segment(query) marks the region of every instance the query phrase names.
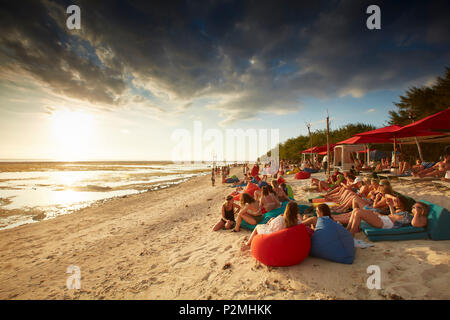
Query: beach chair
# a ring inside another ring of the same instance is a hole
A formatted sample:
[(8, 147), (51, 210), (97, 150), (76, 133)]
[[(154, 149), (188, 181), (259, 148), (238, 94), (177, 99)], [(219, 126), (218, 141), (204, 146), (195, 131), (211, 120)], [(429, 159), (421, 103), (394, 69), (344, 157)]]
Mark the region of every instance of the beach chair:
[(429, 238), (433, 240), (450, 240), (450, 213), (447, 209), (424, 200), (420, 200), (430, 206), (430, 210), (428, 214), (428, 223), (426, 228), (418, 228), (410, 226), (392, 229), (383, 229), (375, 228), (364, 222), (362, 222), (360, 228), (369, 240), (376, 242), (377, 241), (391, 241), (410, 240), (427, 239)]

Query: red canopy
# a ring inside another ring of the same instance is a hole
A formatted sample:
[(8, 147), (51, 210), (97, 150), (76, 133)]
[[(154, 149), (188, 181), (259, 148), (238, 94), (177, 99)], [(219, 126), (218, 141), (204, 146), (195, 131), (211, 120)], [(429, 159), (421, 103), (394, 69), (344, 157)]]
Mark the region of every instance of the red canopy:
[(390, 139), (386, 138), (380, 138), (369, 136), (355, 136), (348, 139), (339, 142), (336, 144), (358, 144), (377, 143), (392, 143), (394, 142)]
[[(313, 153), (321, 154), (321, 153), (325, 152), (326, 155), (327, 149), (327, 145), (325, 145), (323, 146), (310, 148), (305, 150), (301, 152), (302, 154)], [(329, 145), (330, 151), (333, 151), (336, 144), (331, 144)]]
[(390, 126), (389, 126), (373, 130), (357, 134), (354, 136), (372, 136), (372, 137), (388, 139), (394, 136), (393, 133), (394, 132), (402, 127), (398, 125), (392, 125)]
[(450, 131), (450, 108), (449, 108), (433, 115), (424, 118), (411, 124), (405, 126), (398, 130), (396, 130), (396, 134), (400, 137), (413, 136), (417, 136), (416, 133), (426, 131), (432, 130), (437, 134), (441, 134), (446, 131)]

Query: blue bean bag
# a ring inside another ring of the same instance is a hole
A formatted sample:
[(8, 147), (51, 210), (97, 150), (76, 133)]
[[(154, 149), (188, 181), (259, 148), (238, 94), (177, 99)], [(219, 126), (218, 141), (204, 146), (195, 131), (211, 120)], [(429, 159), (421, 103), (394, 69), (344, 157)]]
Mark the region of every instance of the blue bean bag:
[(315, 231), (311, 239), (311, 249), (310, 253), (312, 256), (340, 263), (349, 264), (353, 263), (355, 254), (354, 241), (353, 237), (349, 231), (328, 217), (319, 217), (317, 221)]

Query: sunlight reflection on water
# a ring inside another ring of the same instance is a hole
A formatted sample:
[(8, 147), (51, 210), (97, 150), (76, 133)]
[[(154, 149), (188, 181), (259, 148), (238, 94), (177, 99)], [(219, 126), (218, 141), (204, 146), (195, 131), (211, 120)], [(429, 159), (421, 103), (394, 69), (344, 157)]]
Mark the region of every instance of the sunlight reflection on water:
[[(5, 212), (10, 214), (0, 216), (0, 230), (26, 223), (30, 223), (30, 212), (44, 212), (47, 219), (72, 212), (88, 206), (96, 201), (133, 194), (168, 186), (172, 184), (181, 182), (193, 176), (206, 173), (207, 165), (186, 166), (169, 164), (170, 165), (115, 165), (115, 170), (105, 170), (100, 168), (113, 166), (108, 164), (87, 165), (77, 164), (78, 170), (68, 170), (60, 171), (56, 168), (45, 171), (0, 172), (0, 198), (4, 200), (0, 202), (0, 212)], [(14, 216), (9, 211), (14, 210)]]

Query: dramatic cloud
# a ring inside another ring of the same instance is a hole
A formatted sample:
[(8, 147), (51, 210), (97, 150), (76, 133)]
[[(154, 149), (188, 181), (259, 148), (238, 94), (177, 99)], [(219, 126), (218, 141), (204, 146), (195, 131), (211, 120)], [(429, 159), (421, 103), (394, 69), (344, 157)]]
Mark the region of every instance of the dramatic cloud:
[[(447, 15), (450, 5), (447, 1), (413, 1), (406, 3), (391, 1), (378, 1), (382, 15), (382, 30), (370, 30), (366, 28), (366, 8), (372, 1), (320, 1), (282, 4), (260, 1), (161, 2), (141, 1), (1, 1), (0, 22), (0, 70), (31, 75), (44, 86), (56, 93), (110, 108), (136, 104), (158, 114), (170, 112), (180, 114), (190, 109), (196, 99), (207, 98), (212, 102), (205, 107), (219, 111), (225, 125), (237, 119), (253, 119), (260, 111), (281, 114), (295, 111), (302, 107), (302, 99), (309, 97), (353, 96), (358, 98), (373, 90), (402, 88), (412, 81), (425, 81), (441, 73), (450, 56), (448, 37), (450, 25)], [(81, 30), (67, 30), (65, 9), (72, 2), (80, 6), (82, 15)]]

